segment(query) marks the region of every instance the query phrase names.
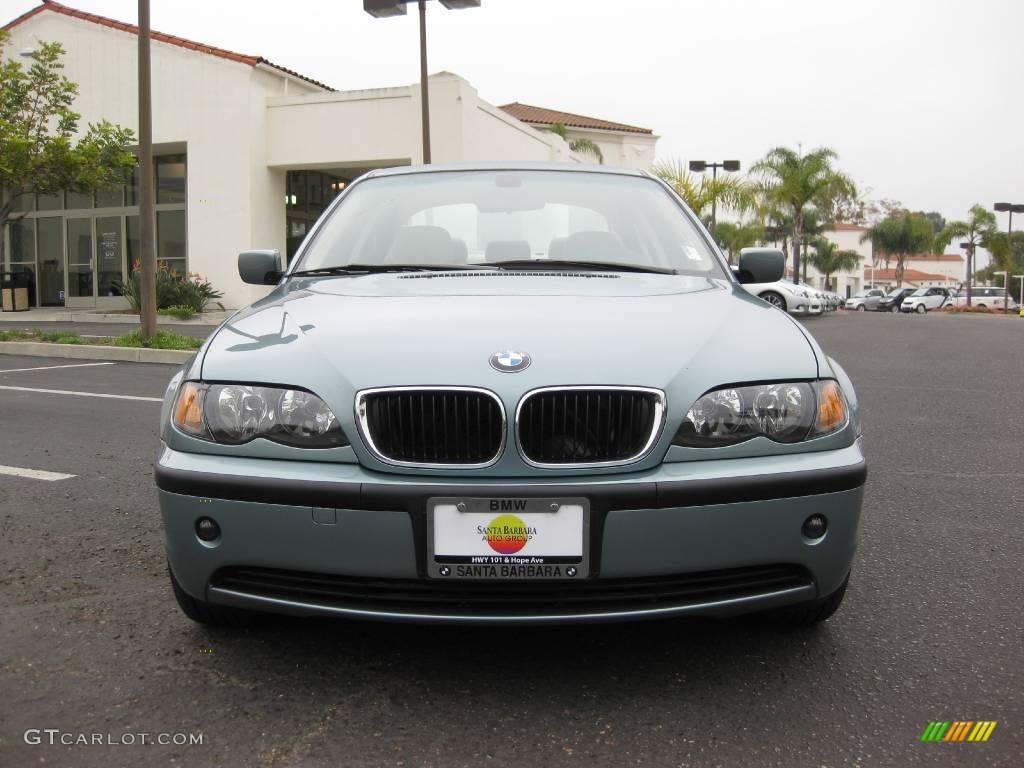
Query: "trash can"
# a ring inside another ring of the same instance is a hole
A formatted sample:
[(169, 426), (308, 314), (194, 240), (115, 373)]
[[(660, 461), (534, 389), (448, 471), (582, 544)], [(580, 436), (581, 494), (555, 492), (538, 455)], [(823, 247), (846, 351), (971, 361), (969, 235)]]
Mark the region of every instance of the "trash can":
[(10, 272), (3, 274), (0, 280), (0, 298), (2, 298), (2, 308), (3, 312), (18, 311), (29, 311), (29, 297), (30, 275), (25, 272)]

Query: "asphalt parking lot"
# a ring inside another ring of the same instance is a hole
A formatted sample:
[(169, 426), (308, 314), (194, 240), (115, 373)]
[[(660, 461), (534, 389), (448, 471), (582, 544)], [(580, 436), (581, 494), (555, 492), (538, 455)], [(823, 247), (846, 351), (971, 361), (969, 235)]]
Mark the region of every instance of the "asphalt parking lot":
[[(0, 766), (244, 765), (249, 766), (688, 766), (1018, 766), (1024, 763), (1024, 319), (839, 313), (805, 322), (821, 343), (850, 372), (861, 400), (870, 466), (860, 551), (845, 603), (833, 620), (813, 631), (793, 631), (754, 620), (658, 622), (581, 628), (501, 629), (438, 628), (291, 620), (250, 631), (209, 630), (190, 623), (177, 609), (166, 579), (152, 474), (159, 402), (173, 367), (0, 356), (0, 465), (74, 475), (55, 481), (0, 474)], [(203, 733), (202, 745), (26, 745), (25, 730), (49, 728), (76, 734)], [(921, 743), (920, 736), (931, 720), (994, 720), (998, 723), (987, 743)]]

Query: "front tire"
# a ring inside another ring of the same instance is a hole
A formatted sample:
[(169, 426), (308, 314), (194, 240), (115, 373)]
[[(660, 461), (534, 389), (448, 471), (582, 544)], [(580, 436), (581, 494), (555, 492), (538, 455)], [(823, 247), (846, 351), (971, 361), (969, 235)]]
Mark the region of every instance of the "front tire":
[(840, 587), (832, 593), (824, 597), (811, 601), (783, 608), (776, 613), (776, 617), (788, 625), (798, 627), (809, 627), (825, 621), (836, 613), (843, 601), (850, 577), (849, 572)]
[(863, 304), (857, 306), (857, 311), (862, 311), (860, 312), (866, 311), (866, 306)]
[(918, 304), (915, 309), (915, 311), (919, 314), (923, 314), (927, 312), (927, 307), (923, 304)]
[(771, 305), (781, 309), (785, 311), (787, 308), (785, 300), (781, 295), (773, 291), (767, 291), (759, 295), (760, 298)]
[(895, 305), (889, 310), (893, 313), (898, 313), (900, 310), (899, 306)]
[(175, 598), (182, 612), (189, 618), (198, 623), (209, 626), (232, 627), (243, 627), (252, 626), (259, 623), (263, 616), (260, 614), (231, 607), (219, 605), (196, 599), (183, 590), (168, 564), (168, 573)]

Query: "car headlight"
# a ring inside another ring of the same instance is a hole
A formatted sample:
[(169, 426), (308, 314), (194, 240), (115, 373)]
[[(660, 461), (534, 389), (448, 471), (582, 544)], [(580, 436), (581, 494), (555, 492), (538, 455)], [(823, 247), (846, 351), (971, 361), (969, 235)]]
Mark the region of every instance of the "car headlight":
[(316, 395), (302, 389), (234, 384), (207, 384), (190, 381), (180, 387), (173, 411), (173, 420), (178, 429), (191, 436), (223, 444), (239, 445), (260, 437), (293, 447), (326, 448), (349, 445), (348, 440), (330, 408)]
[(812, 382), (778, 383), (721, 388), (707, 393), (697, 400), (688, 411), (673, 440), (673, 444), (688, 447), (719, 447), (736, 444), (760, 436), (782, 443), (795, 443), (829, 434), (843, 428), (848, 423), (848, 409), (838, 384), (831, 379)]

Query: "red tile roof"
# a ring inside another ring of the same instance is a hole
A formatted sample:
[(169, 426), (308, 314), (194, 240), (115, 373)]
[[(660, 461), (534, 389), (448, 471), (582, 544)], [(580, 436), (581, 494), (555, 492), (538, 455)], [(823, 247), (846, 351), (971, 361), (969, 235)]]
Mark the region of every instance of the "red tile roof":
[(941, 262), (955, 262), (962, 263), (965, 259), (961, 254), (951, 253), (945, 254), (924, 254), (910, 257), (906, 260), (920, 261)]
[[(947, 281), (952, 279), (945, 275), (930, 273), (910, 268), (904, 270), (903, 279), (907, 281), (915, 282), (928, 281)], [(870, 267), (865, 270), (865, 274), (876, 282), (881, 281), (896, 280), (896, 269), (874, 269), (872, 273)]]
[[(334, 90), (325, 84), (273, 63), (263, 57), (243, 54), (200, 43), (183, 38), (151, 30), (151, 39), (206, 54), (253, 66), (261, 64), (268, 66), (329, 91)], [(4, 26), (3, 30), (9, 30), (45, 10), (51, 11), (67, 16), (87, 21), (132, 34), (138, 34), (138, 26), (72, 8), (50, 0), (42, 0), (42, 4), (26, 12)]]
[(498, 107), (524, 123), (543, 125), (549, 125), (553, 123), (560, 123), (567, 127), (637, 133), (650, 135), (654, 132), (650, 129), (634, 126), (581, 115), (514, 102)]

